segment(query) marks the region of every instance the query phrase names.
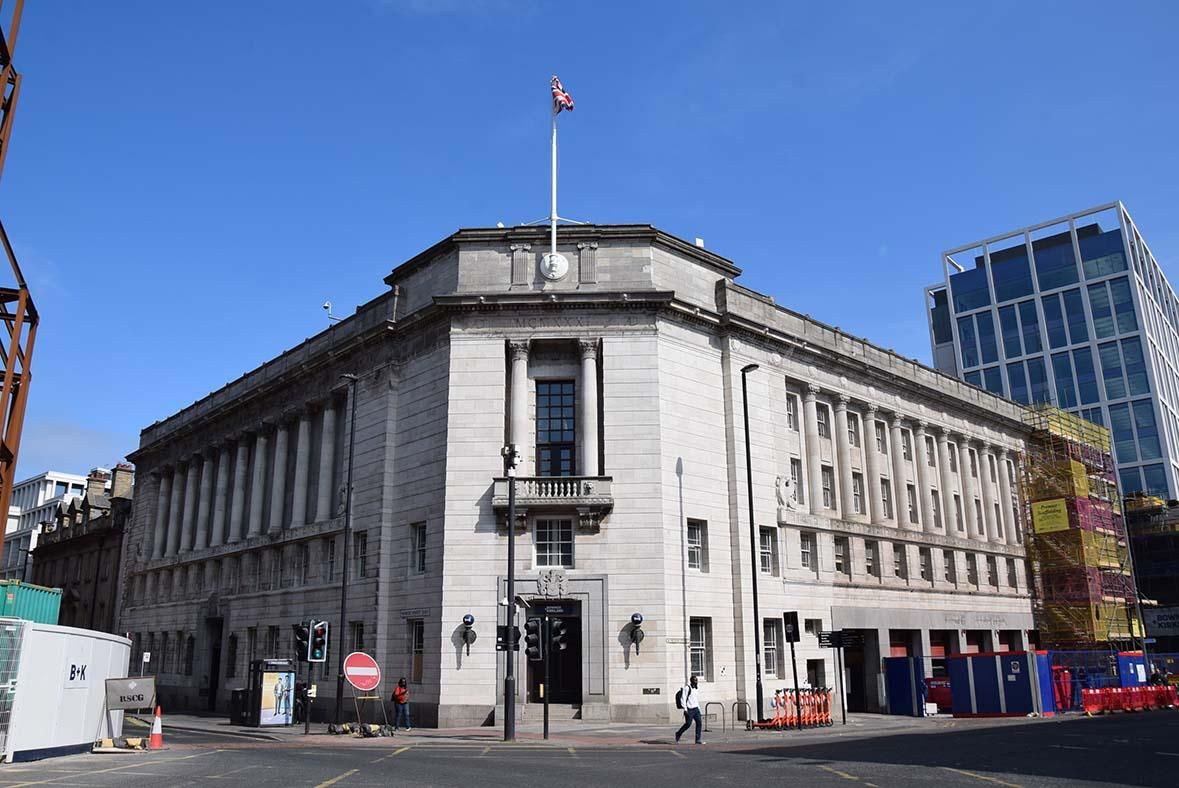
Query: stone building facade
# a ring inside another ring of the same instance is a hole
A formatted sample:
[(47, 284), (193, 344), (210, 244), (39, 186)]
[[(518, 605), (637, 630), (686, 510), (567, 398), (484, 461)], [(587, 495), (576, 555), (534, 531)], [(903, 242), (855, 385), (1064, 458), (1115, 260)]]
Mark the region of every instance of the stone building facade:
[[(526, 227), (461, 230), (396, 268), (385, 280), (390, 288), (345, 320), (143, 432), (134, 460), (143, 473), (124, 558), (127, 579), (120, 622), (140, 650), (151, 650), (165, 703), (222, 708), (250, 659), (291, 654), (291, 623), (315, 615), (332, 621), (331, 660), (316, 676), (322, 698), (332, 697), (338, 648), (371, 652), (390, 678), (408, 677), (420, 721), (447, 725), (488, 722), (502, 702), (504, 659), (494, 649), (496, 623), (505, 623), (506, 492), (500, 448), (514, 442), (524, 455), (517, 484), (517, 593), (571, 621), (570, 646), (560, 659), (550, 691), (560, 713), (615, 720), (665, 720), (674, 714), (673, 690), (689, 671), (702, 674), (710, 701), (753, 700), (752, 574), (757, 565), (766, 692), (787, 683), (781, 612), (796, 609), (808, 630), (799, 646), (800, 673), (814, 684), (835, 684), (833, 654), (818, 648), (818, 630), (862, 629), (866, 645), (848, 656), (848, 690), (852, 708), (876, 709), (884, 701), (879, 656), (1021, 647), (1032, 624), (1014, 477), (1024, 438), (1017, 405), (790, 311), (736, 283), (740, 270), (721, 256), (645, 225), (561, 227), (559, 250), (568, 265), (541, 265), (546, 230)], [(741, 369), (760, 365), (746, 376), (757, 539), (751, 543), (747, 504)], [(516, 674), (524, 715), (539, 698), (536, 671), (522, 658)], [(351, 546), (341, 544), (349, 449), (354, 457)], [(337, 622), (343, 552), (352, 549), (348, 620)], [(644, 616), (641, 654), (631, 645), (631, 615)], [(470, 613), (479, 637), (467, 654), (461, 619)]]

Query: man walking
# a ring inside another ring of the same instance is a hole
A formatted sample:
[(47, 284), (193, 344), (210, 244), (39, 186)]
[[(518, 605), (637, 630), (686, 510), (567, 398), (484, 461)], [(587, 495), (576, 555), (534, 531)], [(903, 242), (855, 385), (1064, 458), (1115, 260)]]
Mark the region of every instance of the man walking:
[(677, 731), (675, 735), (675, 742), (679, 743), (681, 736), (695, 722), (695, 744), (700, 745), (706, 743), (701, 740), (702, 720), (699, 706), (698, 687), (697, 675), (692, 675), (688, 685), (681, 688), (678, 694), (684, 713), (684, 723)]

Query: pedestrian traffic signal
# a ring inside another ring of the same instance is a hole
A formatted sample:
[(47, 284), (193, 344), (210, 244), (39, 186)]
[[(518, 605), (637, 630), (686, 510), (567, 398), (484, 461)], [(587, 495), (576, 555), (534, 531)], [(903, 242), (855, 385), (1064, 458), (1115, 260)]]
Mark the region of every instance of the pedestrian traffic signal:
[(560, 651), (565, 650), (568, 644), (566, 643), (567, 629), (565, 622), (562, 619), (554, 618), (550, 620), (550, 643), (553, 650)]
[(302, 622), (292, 625), (295, 635), (295, 654), (298, 661), (307, 661), (309, 653), (311, 633), (311, 622)]
[(327, 621), (312, 622), (310, 643), (308, 654), (307, 661), (313, 663), (326, 663), (328, 647), (329, 625)]
[(540, 618), (530, 618), (526, 620), (525, 629), (525, 653), (529, 661), (541, 661), (543, 658), (543, 647), (541, 630), (542, 628), (542, 622)]

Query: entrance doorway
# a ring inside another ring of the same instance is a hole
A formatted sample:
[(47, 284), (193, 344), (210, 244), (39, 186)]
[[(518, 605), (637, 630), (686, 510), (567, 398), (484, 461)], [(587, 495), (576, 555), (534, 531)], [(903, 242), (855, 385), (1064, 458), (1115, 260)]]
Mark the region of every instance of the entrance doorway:
[[(563, 650), (550, 649), (548, 642), (544, 646), (549, 652), (550, 668), (550, 685), (547, 689), (550, 703), (557, 704), (578, 705), (582, 704), (582, 646), (580, 602), (569, 600), (554, 600), (534, 603), (528, 613), (529, 617), (548, 616), (550, 620), (560, 619), (564, 625), (566, 633), (564, 639), (566, 646)], [(544, 681), (544, 661), (528, 663), (527, 703), (543, 703), (544, 698), (541, 692), (541, 686)]]

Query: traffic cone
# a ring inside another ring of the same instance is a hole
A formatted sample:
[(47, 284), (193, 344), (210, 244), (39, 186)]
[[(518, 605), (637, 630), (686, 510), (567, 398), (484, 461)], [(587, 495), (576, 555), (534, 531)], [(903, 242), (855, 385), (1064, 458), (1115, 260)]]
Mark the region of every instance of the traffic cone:
[(152, 750), (164, 749), (162, 733), (162, 720), (161, 709), (158, 705), (155, 710), (154, 718), (149, 740), (148, 749)]

